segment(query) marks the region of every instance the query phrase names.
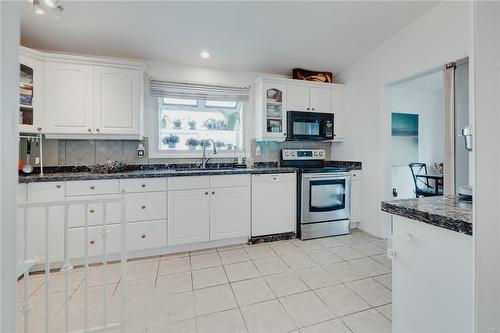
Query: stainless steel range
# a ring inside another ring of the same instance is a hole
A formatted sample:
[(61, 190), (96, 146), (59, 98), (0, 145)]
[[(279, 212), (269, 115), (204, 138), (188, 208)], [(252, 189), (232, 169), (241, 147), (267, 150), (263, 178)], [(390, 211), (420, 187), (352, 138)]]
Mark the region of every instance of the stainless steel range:
[(307, 239), (348, 234), (350, 221), (351, 184), (350, 169), (346, 168), (334, 168), (325, 166), (325, 151), (320, 149), (281, 149), (281, 166), (296, 167), (300, 170), (297, 180), (298, 198), (297, 208), (298, 214), (298, 238)]

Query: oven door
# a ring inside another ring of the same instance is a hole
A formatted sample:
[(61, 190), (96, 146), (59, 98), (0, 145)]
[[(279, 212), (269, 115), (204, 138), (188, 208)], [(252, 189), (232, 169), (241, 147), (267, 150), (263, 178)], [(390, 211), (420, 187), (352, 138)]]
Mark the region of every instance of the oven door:
[(333, 140), (334, 136), (333, 129), (333, 114), (327, 113), (287, 111), (287, 140), (316, 140), (320, 141), (327, 140)]
[(346, 219), (350, 219), (350, 176), (348, 173), (336, 174), (311, 174), (302, 174), (301, 212), (301, 223), (311, 223)]

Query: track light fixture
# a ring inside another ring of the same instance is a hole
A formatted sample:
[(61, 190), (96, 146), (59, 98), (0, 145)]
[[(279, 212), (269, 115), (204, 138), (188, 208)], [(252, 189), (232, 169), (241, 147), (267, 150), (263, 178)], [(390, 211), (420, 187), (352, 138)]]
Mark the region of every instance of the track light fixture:
[(42, 5), (40, 1), (41, 0), (27, 0), (33, 5), (35, 13), (40, 15), (45, 14), (46, 10), (46, 9), (50, 12), (52, 16), (56, 18), (60, 18), (64, 9), (65, 8), (61, 5), (59, 0), (43, 0), (43, 7)]

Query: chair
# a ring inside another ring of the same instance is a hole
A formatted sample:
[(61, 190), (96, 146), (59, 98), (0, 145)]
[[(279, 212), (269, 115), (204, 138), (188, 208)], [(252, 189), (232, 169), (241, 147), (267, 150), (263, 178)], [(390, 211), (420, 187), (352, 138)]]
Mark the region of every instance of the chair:
[[(434, 187), (429, 184), (429, 178), (424, 178), (416, 177), (416, 175), (427, 174), (427, 168), (425, 163), (420, 163), (414, 162), (416, 163), (410, 163), (409, 165), (412, 175), (414, 183), (415, 188), (415, 192), (416, 198), (422, 197), (427, 197), (436, 196), (436, 192)], [(438, 195), (443, 195), (443, 192), (440, 188), (438, 191)]]

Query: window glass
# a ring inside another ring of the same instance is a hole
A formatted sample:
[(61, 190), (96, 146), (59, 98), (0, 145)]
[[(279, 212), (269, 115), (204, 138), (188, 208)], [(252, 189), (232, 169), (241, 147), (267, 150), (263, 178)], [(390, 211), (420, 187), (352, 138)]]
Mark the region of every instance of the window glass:
[(234, 101), (214, 101), (194, 100), (171, 98), (162, 98), (159, 104), (159, 138), (158, 147), (160, 151), (192, 151), (201, 150), (203, 141), (207, 139), (212, 139), (220, 151), (233, 151), (242, 146), (242, 111), (243, 103)]

